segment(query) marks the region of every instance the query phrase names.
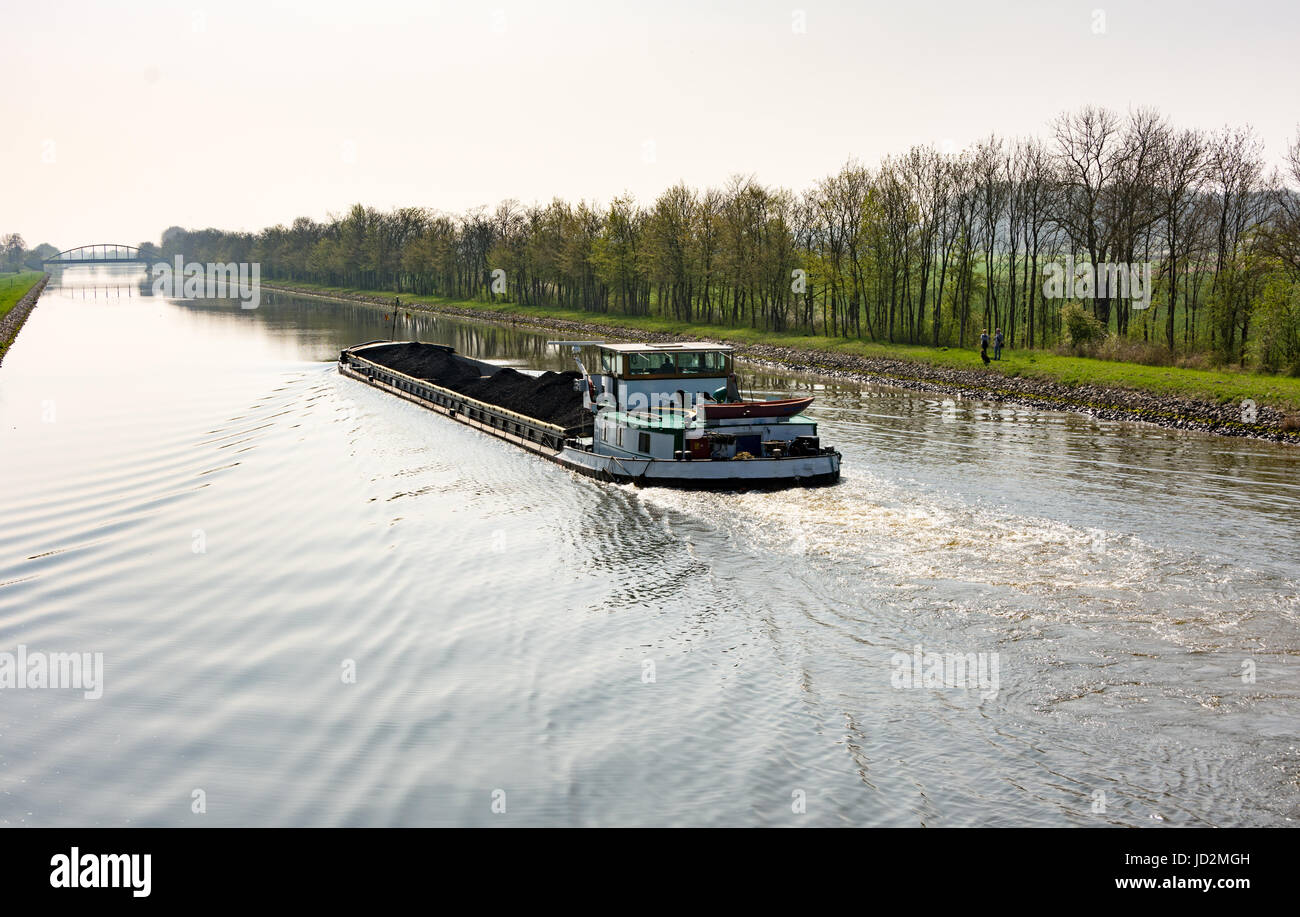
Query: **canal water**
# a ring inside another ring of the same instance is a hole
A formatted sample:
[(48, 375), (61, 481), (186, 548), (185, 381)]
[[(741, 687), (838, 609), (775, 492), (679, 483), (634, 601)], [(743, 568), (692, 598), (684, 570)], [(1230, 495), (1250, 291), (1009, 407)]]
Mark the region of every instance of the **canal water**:
[(126, 276), (69, 273), (49, 286), (0, 370), (0, 652), (103, 654), (102, 693), (15, 685), (0, 690), (0, 824), (11, 825), (1286, 825), (1300, 814), (1300, 449), (741, 368), (756, 394), (813, 393), (822, 440), (844, 453), (844, 480), (834, 488), (766, 494), (696, 494), (598, 484), (337, 374), (339, 347), (391, 336), (449, 343), (465, 354), (511, 364), (567, 368), (567, 357), (530, 331), (266, 293), (260, 308), (157, 298)]

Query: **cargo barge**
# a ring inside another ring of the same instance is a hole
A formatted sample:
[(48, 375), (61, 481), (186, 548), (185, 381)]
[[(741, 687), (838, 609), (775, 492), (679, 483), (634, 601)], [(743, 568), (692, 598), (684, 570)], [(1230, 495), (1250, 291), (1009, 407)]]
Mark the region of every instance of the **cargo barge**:
[[(549, 343), (571, 347), (579, 372), (520, 371), (461, 356), (448, 346), (416, 342), (374, 341), (341, 350), (339, 372), (511, 443), (576, 472), (607, 482), (695, 489), (734, 490), (824, 486), (839, 481), (841, 455), (835, 450), (821, 445), (815, 422), (800, 417), (813, 398), (756, 401), (741, 399), (730, 347), (704, 343), (653, 344), (609, 344), (598, 341), (561, 341)], [(582, 347), (596, 347), (600, 366), (589, 374), (579, 355)]]

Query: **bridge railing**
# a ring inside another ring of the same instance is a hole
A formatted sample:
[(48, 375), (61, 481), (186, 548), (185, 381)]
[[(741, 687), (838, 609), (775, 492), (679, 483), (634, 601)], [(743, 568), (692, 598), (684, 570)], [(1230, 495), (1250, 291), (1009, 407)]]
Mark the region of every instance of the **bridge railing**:
[(142, 256), (138, 247), (111, 243), (96, 243), (65, 250), (43, 261), (46, 265), (59, 264), (123, 263), (132, 262), (147, 263), (148, 259)]

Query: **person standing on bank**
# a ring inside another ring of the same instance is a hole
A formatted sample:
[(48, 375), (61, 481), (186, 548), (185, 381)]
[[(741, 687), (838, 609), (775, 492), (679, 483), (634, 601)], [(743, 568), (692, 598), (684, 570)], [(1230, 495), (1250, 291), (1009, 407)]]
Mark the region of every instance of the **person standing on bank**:
[(993, 359), (1000, 360), (1004, 342), (1004, 338), (1002, 330), (1000, 328), (995, 331), (993, 343), (994, 347), (994, 354)]
[(988, 354), (989, 338), (987, 329), (983, 329), (981, 333), (980, 342), (980, 355), (983, 362), (986, 366), (991, 362)]

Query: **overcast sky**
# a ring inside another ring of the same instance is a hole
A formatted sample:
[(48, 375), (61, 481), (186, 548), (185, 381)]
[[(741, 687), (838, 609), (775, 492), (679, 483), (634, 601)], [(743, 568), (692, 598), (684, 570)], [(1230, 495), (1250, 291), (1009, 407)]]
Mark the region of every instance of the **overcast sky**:
[(502, 2), (352, 0), (92, 3), (52, 0), (7, 7), (0, 101), (0, 233), (20, 232), (29, 245), (156, 241), (168, 225), (254, 230), (301, 215), (323, 218), (357, 201), (383, 208), (415, 204), (454, 212), (512, 197), (528, 203), (557, 197), (605, 201), (626, 190), (647, 201), (678, 179), (704, 187), (742, 171), (772, 185), (803, 189), (853, 156), (868, 163), (917, 143), (963, 146), (992, 131), (1004, 136), (1042, 133), (1057, 113), (1089, 102), (1118, 109), (1153, 104), (1184, 126), (1254, 125), (1276, 163), (1300, 122), (1300, 2), (1217, 2), (856, 2)]

